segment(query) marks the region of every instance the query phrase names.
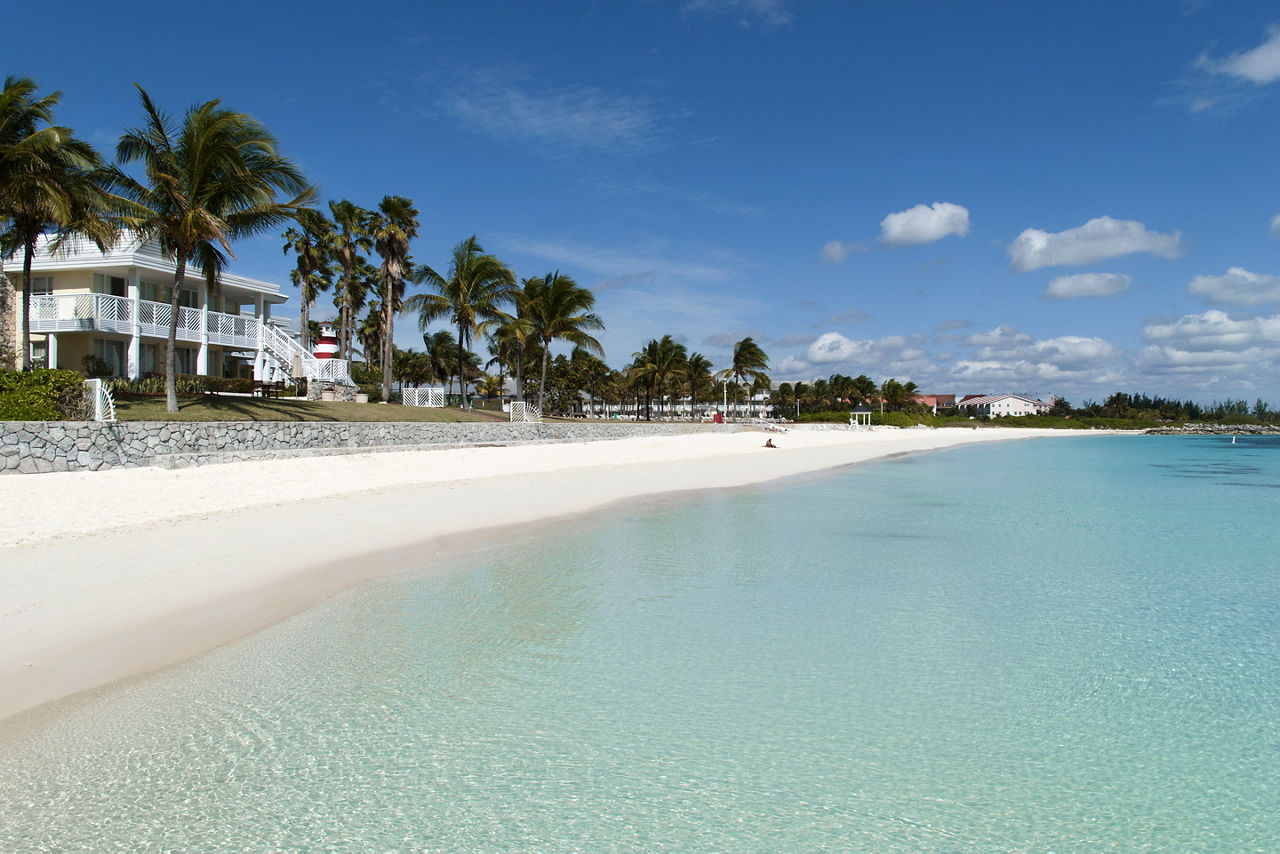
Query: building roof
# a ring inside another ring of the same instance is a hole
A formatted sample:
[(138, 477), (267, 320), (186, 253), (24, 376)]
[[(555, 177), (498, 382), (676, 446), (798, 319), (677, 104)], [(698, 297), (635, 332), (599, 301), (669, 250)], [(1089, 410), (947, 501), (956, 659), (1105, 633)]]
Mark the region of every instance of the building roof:
[(1012, 399), (1021, 400), (1036, 406), (1040, 406), (1049, 407), (1049, 404), (1037, 399), (1021, 395), (1003, 394), (1005, 395), (980, 395), (967, 396), (958, 404), (961, 406), (983, 405), (993, 403), (1001, 400)]

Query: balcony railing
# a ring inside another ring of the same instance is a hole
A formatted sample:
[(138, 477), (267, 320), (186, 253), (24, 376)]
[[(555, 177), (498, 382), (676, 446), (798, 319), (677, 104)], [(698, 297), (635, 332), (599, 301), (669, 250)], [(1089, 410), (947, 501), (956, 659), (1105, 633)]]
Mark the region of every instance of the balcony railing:
[[(102, 294), (72, 294), (37, 295), (32, 297), (31, 328), (33, 332), (99, 331), (133, 334), (134, 302), (128, 298)], [(208, 343), (249, 348), (258, 347), (258, 318), (250, 315), (233, 315), (210, 311), (207, 315)], [(137, 302), (138, 326), (141, 336), (167, 338), (172, 311), (170, 304), (141, 300)], [(201, 341), (203, 310), (197, 308), (179, 307), (177, 340), (197, 343)]]
[[(176, 338), (181, 341), (199, 343), (205, 335), (209, 344), (264, 351), (278, 370), (293, 376), (339, 384), (350, 384), (347, 361), (337, 359), (317, 359), (281, 331), (251, 315), (234, 315), (179, 306)], [(31, 331), (41, 333), (58, 332), (103, 331), (133, 335), (135, 328), (134, 317), (135, 301), (107, 294), (73, 294), (34, 295), (31, 304)], [(154, 338), (167, 338), (172, 309), (169, 304), (140, 300), (136, 304), (137, 319), (136, 328), (141, 335)]]
[(131, 333), (132, 327), (133, 303), (130, 299), (101, 294), (88, 293), (63, 295), (34, 295), (31, 302), (31, 331), (36, 332), (53, 332), (94, 330)]

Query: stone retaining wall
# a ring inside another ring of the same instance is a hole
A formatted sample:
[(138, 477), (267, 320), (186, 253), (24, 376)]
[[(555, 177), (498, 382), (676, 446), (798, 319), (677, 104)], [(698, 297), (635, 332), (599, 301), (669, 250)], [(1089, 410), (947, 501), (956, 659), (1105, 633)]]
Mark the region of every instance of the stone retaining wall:
[(307, 455), (547, 441), (587, 440), (675, 434), (706, 430), (735, 431), (742, 428), (731, 425), (602, 422), (510, 424), (498, 422), (435, 423), (414, 422), (0, 422), (0, 475), (142, 466), (178, 467)]

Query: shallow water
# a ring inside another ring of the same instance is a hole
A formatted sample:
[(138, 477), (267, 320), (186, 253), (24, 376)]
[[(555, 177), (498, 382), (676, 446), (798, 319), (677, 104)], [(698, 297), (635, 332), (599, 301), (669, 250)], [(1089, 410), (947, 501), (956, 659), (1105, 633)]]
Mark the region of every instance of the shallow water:
[(882, 462), (780, 485), (654, 502), (485, 544), (449, 558), (451, 570), (368, 583), (292, 620), (199, 659), (65, 704), (5, 732), (0, 744), (0, 850), (128, 849), (813, 850), (1095, 850), (1099, 849), (1280, 850), (1280, 441), (1207, 437), (1084, 437), (984, 445)]

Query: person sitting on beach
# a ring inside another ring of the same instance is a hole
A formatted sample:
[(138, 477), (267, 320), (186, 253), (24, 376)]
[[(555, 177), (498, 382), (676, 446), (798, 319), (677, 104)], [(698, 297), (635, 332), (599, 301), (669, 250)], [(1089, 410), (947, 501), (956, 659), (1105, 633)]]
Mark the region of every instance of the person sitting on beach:
[(765, 443), (763, 447), (768, 448), (776, 448), (777, 446), (773, 443), (772, 438), (768, 438)]

